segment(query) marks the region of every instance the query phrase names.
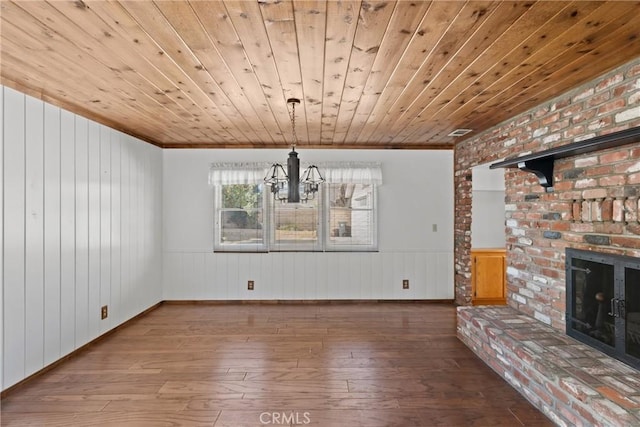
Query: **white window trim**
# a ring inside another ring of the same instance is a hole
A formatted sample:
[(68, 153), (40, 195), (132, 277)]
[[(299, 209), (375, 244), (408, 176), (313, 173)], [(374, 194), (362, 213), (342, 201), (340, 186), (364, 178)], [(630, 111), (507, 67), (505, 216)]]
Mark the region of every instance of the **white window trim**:
[(375, 162), (343, 162), (315, 163), (324, 175), (327, 184), (349, 183), (354, 184), (372, 184), (372, 210), (373, 220), (372, 243), (368, 245), (349, 245), (332, 243), (329, 237), (330, 220), (329, 193), (322, 184), (318, 195), (318, 238), (315, 243), (306, 245), (301, 243), (289, 244), (276, 244), (275, 239), (274, 203), (280, 203), (274, 200), (270, 192), (263, 188), (262, 195), (262, 204), (263, 226), (268, 228), (263, 234), (263, 239), (261, 243), (256, 245), (244, 243), (232, 244), (223, 244), (220, 240), (220, 230), (222, 194), (222, 185), (245, 184), (261, 184), (271, 163), (261, 162), (245, 163), (215, 163), (211, 165), (209, 176), (209, 184), (214, 188), (214, 252), (249, 252), (253, 253), (268, 252), (378, 252), (378, 202), (377, 189), (382, 183), (381, 163)]
[[(268, 230), (264, 230), (264, 227), (267, 227), (268, 215), (269, 210), (266, 204), (265, 191), (262, 192), (263, 238), (261, 243), (252, 244), (246, 243), (223, 243), (221, 240), (221, 216), (225, 209), (221, 209), (222, 199), (222, 184), (214, 186), (214, 228), (213, 232), (214, 246), (214, 252), (246, 252), (253, 253), (268, 252)], [(233, 184), (224, 184), (228, 186)]]
[(377, 185), (373, 184), (372, 195), (372, 205), (371, 209), (373, 217), (373, 221), (372, 240), (371, 244), (364, 245), (352, 245), (332, 243), (327, 231), (330, 230), (330, 222), (329, 191), (324, 191), (326, 192), (324, 204), (327, 207), (324, 213), (325, 217), (325, 225), (324, 230), (325, 234), (324, 245), (324, 251), (329, 252), (378, 252), (378, 224), (377, 195)]
[[(324, 193), (324, 187), (321, 185), (317, 195), (318, 199), (318, 211), (316, 227), (318, 231), (317, 239), (313, 242), (308, 243), (298, 242), (300, 243), (280, 244), (275, 241), (275, 235), (276, 231), (275, 222), (275, 206), (281, 203), (272, 199), (274, 197), (269, 197), (268, 205), (269, 225), (269, 251), (276, 252), (323, 252), (324, 235), (323, 231), (324, 227), (324, 206), (322, 194)], [(293, 209), (305, 209), (305, 203), (293, 203)]]

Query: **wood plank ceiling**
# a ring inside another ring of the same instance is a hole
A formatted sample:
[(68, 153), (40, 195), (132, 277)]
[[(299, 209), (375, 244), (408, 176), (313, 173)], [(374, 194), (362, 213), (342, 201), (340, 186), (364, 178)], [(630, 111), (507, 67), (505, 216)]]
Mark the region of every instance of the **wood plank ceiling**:
[(331, 148), (450, 148), (456, 140), (447, 134), (460, 127), (480, 132), (640, 55), (640, 2), (537, 1), (265, 1), (1, 1), (1, 83), (13, 87), (163, 147), (287, 147), (293, 139), (287, 98), (296, 97), (303, 101), (296, 110), (296, 130), (299, 146)]

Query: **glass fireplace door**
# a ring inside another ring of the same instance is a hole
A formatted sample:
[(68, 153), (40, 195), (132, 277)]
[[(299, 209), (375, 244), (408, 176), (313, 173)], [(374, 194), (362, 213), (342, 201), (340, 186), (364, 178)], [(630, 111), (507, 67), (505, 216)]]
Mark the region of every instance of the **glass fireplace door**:
[(571, 329), (586, 335), (604, 345), (615, 348), (615, 318), (610, 309), (610, 301), (615, 298), (614, 279), (614, 269), (612, 265), (590, 260), (573, 258), (571, 262), (570, 272), (571, 276), (573, 299), (571, 305), (573, 315), (571, 317)]
[(631, 257), (567, 248), (566, 254), (567, 303), (566, 322), (567, 334), (586, 344), (598, 349), (609, 355), (640, 369), (640, 259)]
[(627, 354), (640, 359), (640, 269), (634, 268), (629, 266), (624, 268), (625, 309), (624, 310), (626, 315), (625, 320), (626, 324), (625, 345)]

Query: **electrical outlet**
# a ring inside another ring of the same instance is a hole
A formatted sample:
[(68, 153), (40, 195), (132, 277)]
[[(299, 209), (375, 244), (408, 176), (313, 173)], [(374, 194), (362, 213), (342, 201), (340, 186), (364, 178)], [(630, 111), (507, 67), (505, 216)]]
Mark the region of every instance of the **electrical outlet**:
[(409, 289), (409, 280), (407, 279), (403, 279), (402, 284), (403, 289)]
[(249, 280), (248, 283), (248, 290), (254, 290), (254, 282), (253, 280)]
[(106, 319), (108, 316), (108, 306), (106, 305), (101, 307), (101, 319)]

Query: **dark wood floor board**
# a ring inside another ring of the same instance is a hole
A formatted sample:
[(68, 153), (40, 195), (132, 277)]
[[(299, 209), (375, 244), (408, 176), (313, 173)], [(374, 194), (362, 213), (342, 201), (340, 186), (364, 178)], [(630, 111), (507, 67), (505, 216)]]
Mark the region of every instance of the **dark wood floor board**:
[(473, 354), (456, 337), (455, 307), (447, 304), (386, 303), (281, 304), (164, 304), (81, 351), (63, 363), (14, 390), (1, 401), (2, 426), (209, 426), (227, 426), (294, 425), (296, 421), (313, 426), (424, 426), (549, 426), (554, 425)]

